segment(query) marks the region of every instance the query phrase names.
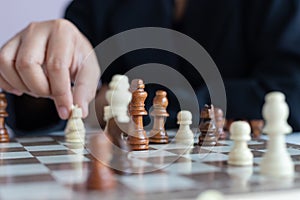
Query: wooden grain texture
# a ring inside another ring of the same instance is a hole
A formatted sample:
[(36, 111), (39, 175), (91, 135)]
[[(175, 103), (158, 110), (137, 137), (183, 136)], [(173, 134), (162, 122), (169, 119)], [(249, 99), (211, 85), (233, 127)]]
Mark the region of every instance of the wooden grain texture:
[(137, 90), (135, 90), (132, 94), (132, 100), (129, 107), (129, 111), (132, 119), (133, 127), (134, 127), (132, 131), (130, 131), (128, 135), (127, 142), (130, 146), (132, 150), (148, 150), (149, 146), (149, 140), (144, 129), (143, 124), (143, 116), (148, 114), (146, 110), (145, 109), (145, 105), (144, 103), (147, 97), (147, 92), (144, 91), (145, 86), (143, 82), (143, 80), (139, 79), (136, 82), (137, 86)]
[(149, 142), (152, 143), (164, 144), (168, 143), (168, 135), (165, 129), (165, 123), (166, 117), (170, 116), (169, 115), (166, 109), (168, 105), (167, 93), (166, 92), (162, 90), (158, 90), (154, 99), (153, 100), (153, 104), (154, 110), (151, 112), (151, 116), (155, 117), (154, 118), (154, 122), (152, 130), (150, 132), (150, 137)]

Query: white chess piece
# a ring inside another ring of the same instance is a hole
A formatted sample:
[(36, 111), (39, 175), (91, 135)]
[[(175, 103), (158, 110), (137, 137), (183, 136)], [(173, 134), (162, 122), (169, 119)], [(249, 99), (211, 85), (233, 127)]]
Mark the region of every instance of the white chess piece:
[(287, 121), (289, 114), (289, 109), (287, 104), (285, 101), (285, 95), (280, 92), (272, 92), (267, 94), (265, 98), (265, 103), (262, 110), (262, 113), (266, 124), (263, 130), (264, 133), (268, 134), (269, 138), (267, 142), (267, 150), (262, 159), (260, 166), (260, 170), (261, 174), (268, 176), (275, 177), (292, 177), (294, 174), (294, 165), (286, 147), (284, 135), (292, 132), (292, 128), (288, 125)]
[(107, 121), (111, 118), (113, 117), (117, 117), (118, 122), (123, 123), (129, 122), (131, 120), (130, 119), (128, 115), (128, 105), (131, 100), (132, 96), (132, 95), (129, 90), (130, 84), (129, 86), (128, 77), (124, 75), (114, 75), (111, 82), (109, 84), (109, 89), (106, 94), (106, 99), (108, 102), (109, 106), (104, 109), (106, 109), (106, 113), (103, 120)]
[(190, 111), (183, 110), (179, 112), (177, 116), (178, 121), (177, 122), (180, 126), (175, 137), (175, 139), (176, 143), (180, 143), (184, 144), (193, 145), (194, 143), (194, 135), (191, 129), (190, 128), (190, 124), (192, 124), (192, 115)]
[(234, 140), (234, 145), (229, 154), (228, 164), (233, 165), (245, 166), (254, 164), (253, 163), (253, 155), (248, 147), (247, 142), (247, 141), (251, 140), (250, 134), (251, 130), (250, 126), (247, 122), (243, 121), (236, 121), (231, 124), (230, 129), (230, 139)]
[(222, 193), (216, 190), (209, 190), (202, 192), (197, 198), (197, 200), (223, 200), (225, 199)]
[(65, 130), (65, 134), (66, 140), (67, 142), (76, 143), (84, 143), (85, 135), (86, 130), (85, 129), (84, 124), (82, 120), (82, 109), (76, 105), (74, 106), (72, 106), (72, 110), (70, 118), (67, 123)]

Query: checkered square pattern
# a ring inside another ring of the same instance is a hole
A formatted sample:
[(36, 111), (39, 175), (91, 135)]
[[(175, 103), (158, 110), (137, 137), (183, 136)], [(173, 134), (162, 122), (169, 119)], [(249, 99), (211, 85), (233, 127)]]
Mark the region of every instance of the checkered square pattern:
[(287, 143), (287, 147), (295, 165), (296, 174), (293, 180), (269, 180), (259, 175), (259, 164), (266, 149), (266, 140), (250, 141), (248, 145), (254, 156), (254, 165), (249, 167), (231, 166), (227, 164), (228, 156), (234, 142), (226, 140), (219, 141), (217, 145), (212, 147), (201, 147), (196, 144), (191, 147), (173, 143), (165, 145), (150, 144), (150, 149), (146, 151), (129, 152), (126, 159), (131, 163), (131, 167), (135, 173), (127, 175), (115, 175), (117, 182), (116, 188), (111, 191), (89, 191), (85, 189), (85, 184), (90, 171), (89, 165), (94, 158), (88, 149), (82, 149), (65, 142), (63, 137), (32, 137), (16, 138), (13, 142), (0, 144), (0, 199), (108, 199), (195, 199), (199, 193), (209, 189), (216, 189), (227, 195), (229, 199), (238, 199), (242, 196), (247, 197), (263, 191), (280, 191), (289, 193), (300, 187), (300, 144)]

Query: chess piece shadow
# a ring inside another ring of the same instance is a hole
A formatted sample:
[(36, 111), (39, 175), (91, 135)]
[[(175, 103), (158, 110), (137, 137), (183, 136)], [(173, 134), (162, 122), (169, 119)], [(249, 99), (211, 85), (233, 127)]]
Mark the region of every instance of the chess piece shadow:
[(109, 163), (112, 157), (112, 150), (111, 143), (108, 139), (104, 134), (96, 134), (92, 136), (91, 135), (88, 148), (90, 149), (91, 155), (95, 158), (91, 161), (90, 168), (91, 166), (90, 172), (88, 176), (87, 183), (87, 189), (92, 190), (105, 190), (114, 188), (116, 185), (116, 180), (113, 173), (109, 167)]

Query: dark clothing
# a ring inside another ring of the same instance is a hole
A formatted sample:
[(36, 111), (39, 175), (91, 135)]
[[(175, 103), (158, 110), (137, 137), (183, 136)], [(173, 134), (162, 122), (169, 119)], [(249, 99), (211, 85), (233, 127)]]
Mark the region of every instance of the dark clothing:
[[(284, 92), (290, 107), (290, 122), (295, 130), (300, 130), (300, 107), (298, 102), (300, 97), (300, 1), (294, 0), (189, 0), (184, 16), (179, 22), (175, 22), (173, 14), (174, 6), (174, 0), (74, 0), (66, 11), (66, 18), (73, 22), (88, 38), (94, 46), (113, 35), (126, 30), (139, 27), (163, 27), (177, 30), (193, 38), (207, 50), (218, 67), (225, 83), (227, 98), (227, 118), (252, 119), (261, 118), (261, 109), (266, 93), (275, 90)], [(206, 91), (199, 76), (195, 76), (191, 67), (186, 61), (168, 53), (157, 50), (143, 50), (133, 52), (123, 56), (111, 65), (109, 72), (103, 75), (102, 80), (107, 83), (113, 74), (126, 72), (130, 67), (150, 62), (157, 62), (180, 68), (182, 73), (187, 76), (197, 92), (204, 99), (199, 99), (200, 105), (209, 101), (205, 95)]]
[[(266, 93), (275, 90), (284, 92), (290, 107), (290, 117), (289, 121), (295, 130), (300, 130), (300, 108), (299, 104), (300, 94), (300, 1), (294, 0), (189, 0), (185, 13), (181, 21), (174, 21), (174, 0), (73, 0), (67, 9), (65, 17), (74, 23), (87, 37), (94, 46), (113, 35), (126, 30), (141, 27), (163, 27), (177, 30), (191, 37), (204, 47), (217, 65), (225, 83), (227, 98), (227, 118), (252, 119), (261, 118), (261, 109)], [(178, 69), (189, 79), (198, 95), (201, 106), (209, 101), (206, 89), (199, 76), (186, 61), (173, 54), (158, 50), (136, 50), (123, 56), (122, 56), (111, 65), (108, 71), (102, 77), (103, 82), (108, 82), (113, 74), (126, 72), (131, 67), (146, 63), (161, 63)], [(172, 104), (173, 100), (168, 100)]]

